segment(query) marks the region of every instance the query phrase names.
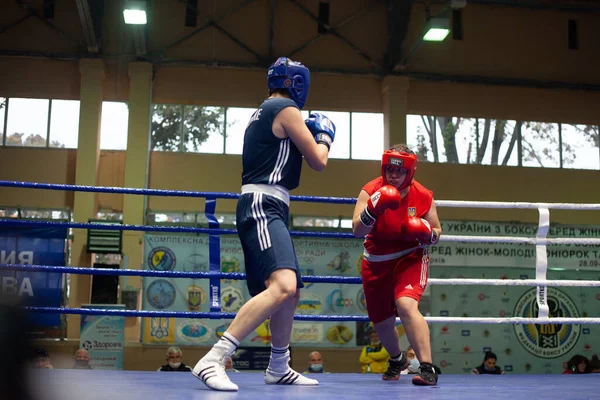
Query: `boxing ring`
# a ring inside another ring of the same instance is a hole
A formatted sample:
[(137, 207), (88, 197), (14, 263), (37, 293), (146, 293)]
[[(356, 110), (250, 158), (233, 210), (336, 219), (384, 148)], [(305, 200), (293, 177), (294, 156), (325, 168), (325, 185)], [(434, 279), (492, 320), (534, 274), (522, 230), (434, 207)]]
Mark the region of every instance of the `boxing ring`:
[[(509, 397), (516, 399), (551, 397), (562, 395), (570, 399), (593, 399), (600, 390), (600, 380), (591, 375), (523, 375), (481, 376), (440, 374), (437, 387), (415, 387), (405, 375), (397, 382), (383, 382), (378, 374), (318, 374), (319, 387), (306, 387), (265, 385), (261, 374), (253, 372), (230, 373), (230, 378), (239, 385), (240, 391), (235, 393), (213, 392), (190, 374), (157, 374), (153, 372), (95, 370), (35, 370), (34, 375), (35, 382), (44, 382), (54, 397), (62, 399), (138, 398), (175, 399), (281, 398), (285, 399), (316, 398), (346, 398), (417, 396), (424, 399), (474, 399), (483, 396), (491, 398)], [(240, 195), (233, 193), (201, 192), (85, 186), (23, 182), (0, 181), (0, 187), (154, 196), (192, 197), (205, 199), (205, 212), (209, 222), (209, 228), (20, 220), (16, 219), (0, 219), (0, 226), (13, 226), (35, 228), (54, 227), (78, 229), (114, 230), (205, 234), (209, 235), (209, 272), (189, 272), (127, 269), (109, 270), (75, 267), (40, 265), (0, 264), (0, 271), (46, 272), (70, 274), (208, 279), (210, 283), (210, 312), (164, 311), (50, 307), (37, 306), (24, 307), (28, 312), (52, 314), (107, 315), (130, 317), (166, 317), (200, 319), (233, 319), (235, 313), (221, 311), (220, 296), (220, 279), (245, 280), (245, 273), (221, 273), (219, 235), (236, 235), (236, 229), (221, 229), (214, 215), (217, 199), (235, 199)], [(437, 200), (438, 207), (529, 209), (539, 211), (539, 222), (536, 237), (442, 235), (440, 242), (511, 243), (535, 245), (535, 279), (429, 279), (428, 285), (479, 285), (536, 287), (538, 317), (461, 317), (437, 316), (424, 318), (431, 324), (445, 323), (546, 325), (551, 324), (599, 324), (600, 318), (551, 317), (547, 300), (547, 287), (600, 287), (600, 280), (548, 280), (546, 276), (548, 269), (547, 244), (573, 244), (600, 246), (600, 238), (548, 238), (551, 209), (600, 211), (600, 204), (550, 203), (449, 201)], [(366, 315), (320, 315), (296, 314), (295, 321), (369, 321)], [(327, 283), (360, 284), (360, 277), (324, 276), (302, 276), (304, 283)], [(291, 196), (291, 201), (354, 204), (355, 198)], [(355, 238), (349, 233), (291, 231), (291, 236), (329, 238)]]

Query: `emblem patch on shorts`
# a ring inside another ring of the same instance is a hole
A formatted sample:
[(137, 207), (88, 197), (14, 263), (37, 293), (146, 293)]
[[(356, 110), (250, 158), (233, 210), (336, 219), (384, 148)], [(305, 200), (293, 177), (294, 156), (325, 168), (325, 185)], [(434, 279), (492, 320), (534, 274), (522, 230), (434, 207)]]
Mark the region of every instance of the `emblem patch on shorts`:
[(416, 207), (408, 207), (408, 216), (411, 217), (416, 217), (417, 213), (416, 212)]

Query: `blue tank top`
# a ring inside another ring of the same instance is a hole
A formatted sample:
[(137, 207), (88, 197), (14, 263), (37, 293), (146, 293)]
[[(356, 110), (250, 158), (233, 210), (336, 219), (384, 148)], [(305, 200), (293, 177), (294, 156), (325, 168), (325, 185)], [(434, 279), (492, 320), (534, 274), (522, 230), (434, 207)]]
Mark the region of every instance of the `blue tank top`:
[(281, 98), (266, 99), (251, 117), (245, 132), (242, 157), (243, 170), (242, 175), (242, 185), (249, 184), (258, 184), (279, 185), (291, 190), (299, 186), (302, 164), (302, 155), (290, 138), (282, 139), (275, 136), (272, 130), (273, 121), (279, 112), (286, 107), (298, 107), (291, 99)]

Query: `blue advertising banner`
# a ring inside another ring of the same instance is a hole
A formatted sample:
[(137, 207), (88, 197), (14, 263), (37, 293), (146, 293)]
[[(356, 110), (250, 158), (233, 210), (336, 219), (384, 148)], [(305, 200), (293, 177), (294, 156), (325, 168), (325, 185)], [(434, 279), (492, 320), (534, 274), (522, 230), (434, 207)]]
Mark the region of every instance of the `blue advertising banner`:
[[(124, 317), (120, 316), (112, 316), (86, 315), (81, 317), (80, 340), (81, 347), (85, 349), (89, 352), (91, 358), (90, 363), (92, 369), (117, 370), (123, 370), (124, 346), (124, 336), (125, 326)], [(92, 304), (82, 305), (82, 308), (107, 309), (125, 309), (125, 305), (119, 304), (110, 304), (106, 305)]]
[[(59, 266), (65, 266), (65, 252), (67, 232), (66, 228), (1, 227), (0, 232), (0, 264), (33, 264)], [(62, 296), (62, 274), (57, 273), (0, 271), (0, 293), (7, 295), (18, 295), (22, 300), (22, 305), (31, 306), (60, 307)], [(35, 325), (48, 327), (60, 325), (60, 314), (35, 313), (31, 322)]]

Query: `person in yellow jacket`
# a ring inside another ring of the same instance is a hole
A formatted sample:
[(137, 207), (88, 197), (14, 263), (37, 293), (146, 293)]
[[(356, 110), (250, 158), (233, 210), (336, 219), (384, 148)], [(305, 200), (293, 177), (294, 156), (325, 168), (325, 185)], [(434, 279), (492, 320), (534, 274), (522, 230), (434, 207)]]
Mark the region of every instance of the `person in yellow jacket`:
[(390, 355), (382, 345), (377, 332), (373, 329), (370, 336), (371, 343), (363, 348), (360, 357), (359, 361), (361, 364), (362, 373), (384, 373), (388, 367), (388, 362)]

